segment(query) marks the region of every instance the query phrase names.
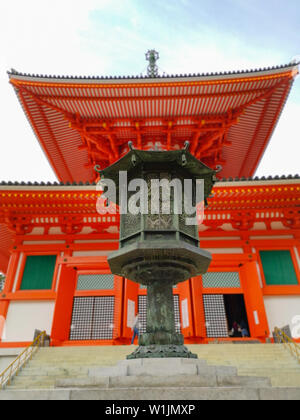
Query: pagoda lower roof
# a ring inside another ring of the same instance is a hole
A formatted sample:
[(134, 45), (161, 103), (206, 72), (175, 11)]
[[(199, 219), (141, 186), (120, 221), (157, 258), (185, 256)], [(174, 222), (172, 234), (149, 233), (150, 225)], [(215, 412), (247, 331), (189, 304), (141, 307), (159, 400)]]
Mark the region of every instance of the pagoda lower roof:
[[(68, 182), (44, 182), (4, 181), (0, 181), (0, 189), (14, 187), (31, 188), (31, 187), (35, 188), (52, 187), (56, 188), (63, 187), (80, 187), (84, 188), (89, 187), (93, 187), (97, 185), (96, 181), (91, 182), (87, 181), (85, 182), (81, 181), (72, 183), (67, 181)], [(262, 183), (279, 182), (293, 181), (300, 182), (300, 175), (296, 174), (296, 175), (269, 176), (255, 177), (241, 177), (231, 178), (233, 177), (218, 179), (216, 180), (216, 184), (239, 183)]]
[(93, 168), (97, 164), (103, 169), (120, 159), (128, 150), (128, 141), (132, 141), (135, 148), (147, 150), (155, 149), (174, 150), (182, 148), (186, 140), (190, 141), (191, 151), (195, 156), (213, 169), (220, 164), (223, 168), (220, 177), (249, 177), (253, 176), (270, 140), (298, 71), (298, 64), (291, 63), (283, 66), (247, 71), (193, 75), (162, 76), (154, 79), (145, 77), (103, 78), (66, 77), (31, 75), (10, 71), (9, 77), (25, 113), (51, 165), (60, 181), (65, 182), (94, 181), (96, 175)]
[[(9, 183), (1, 182), (0, 187), (0, 270), (5, 272), (9, 261), (10, 249), (16, 236), (31, 238), (26, 240), (34, 240), (33, 228), (43, 229), (45, 240), (51, 240), (51, 229), (61, 229), (62, 234), (70, 235), (77, 239), (84, 226), (90, 229), (87, 237), (89, 241), (97, 234), (106, 235), (104, 238), (118, 241), (117, 231), (120, 223), (118, 215), (99, 215), (96, 211), (96, 201), (101, 193), (97, 191), (95, 184), (80, 185), (29, 183)], [(219, 237), (224, 233), (219, 227), (224, 223), (230, 223), (234, 221), (236, 229), (230, 233), (238, 234), (241, 218), (246, 217), (269, 223), (274, 220), (286, 222), (286, 231), (294, 227), (300, 229), (300, 176), (282, 178), (257, 178), (253, 180), (242, 179), (238, 180), (223, 180), (216, 183), (212, 192), (212, 197), (208, 199), (208, 207), (205, 212), (207, 218), (206, 223), (211, 229), (219, 229)], [(37, 240), (41, 241), (41, 234)]]

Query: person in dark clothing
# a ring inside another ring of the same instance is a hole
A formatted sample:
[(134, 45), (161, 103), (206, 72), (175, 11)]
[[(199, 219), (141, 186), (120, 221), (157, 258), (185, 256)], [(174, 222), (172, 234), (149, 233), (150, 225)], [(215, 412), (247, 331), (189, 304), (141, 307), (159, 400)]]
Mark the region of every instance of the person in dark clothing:
[(233, 324), (232, 330), (230, 331), (229, 335), (234, 338), (241, 338), (242, 336), (242, 330), (239, 324), (235, 321)]
[(241, 332), (243, 338), (248, 338), (250, 336), (249, 333), (248, 328), (245, 322), (242, 320), (240, 324)]

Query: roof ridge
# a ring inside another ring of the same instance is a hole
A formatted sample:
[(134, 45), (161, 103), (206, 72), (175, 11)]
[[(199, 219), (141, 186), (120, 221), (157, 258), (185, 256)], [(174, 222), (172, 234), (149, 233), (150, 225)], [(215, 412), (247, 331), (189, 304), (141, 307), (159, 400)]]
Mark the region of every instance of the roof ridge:
[[(77, 182), (52, 182), (54, 183), (49, 182), (45, 183), (46, 182), (22, 182), (14, 181), (16, 182), (8, 181), (0, 181), (0, 186), (17, 186), (40, 187), (63, 187), (70, 186), (68, 187), (83, 186), (95, 186), (98, 184), (95, 182), (85, 182), (81, 181)], [(235, 178), (231, 177), (227, 178), (217, 179), (216, 183), (233, 182), (247, 182), (251, 181), (254, 182), (269, 181), (296, 180), (300, 180), (300, 175), (296, 174), (297, 175), (292, 175), (284, 176), (286, 175), (278, 176), (271, 176), (267, 177), (263, 176), (261, 177), (256, 176), (256, 177), (248, 177)]]
[(6, 73), (10, 76), (29, 77), (35, 78), (50, 79), (85, 80), (118, 80), (139, 79), (144, 80), (171, 78), (207, 77), (235, 75), (254, 73), (273, 70), (278, 70), (290, 67), (295, 67), (300, 65), (300, 61), (297, 62), (293, 61), (288, 64), (252, 69), (232, 71), (216, 72), (199, 73), (179, 74), (168, 74), (158, 75), (154, 78), (147, 75), (127, 76), (76, 76), (54, 75), (42, 75), (26, 73), (19, 72), (13, 68)]

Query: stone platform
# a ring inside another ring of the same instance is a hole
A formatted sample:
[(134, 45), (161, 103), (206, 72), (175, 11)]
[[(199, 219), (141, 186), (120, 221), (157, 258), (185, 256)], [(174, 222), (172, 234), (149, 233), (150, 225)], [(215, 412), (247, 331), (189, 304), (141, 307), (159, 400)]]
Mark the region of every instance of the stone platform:
[(56, 380), (54, 389), (48, 390), (8, 390), (0, 393), (0, 400), (8, 399), (13, 400), (26, 400), (30, 399), (41, 400), (101, 400), (116, 401), (125, 400), (144, 401), (151, 400), (174, 401), (188, 400), (192, 401), (209, 400), (243, 400), (247, 401), (262, 400), (300, 400), (300, 390), (291, 388), (271, 388), (270, 378), (242, 376), (237, 376), (237, 368), (225, 366), (208, 366), (205, 361), (189, 359), (177, 359), (146, 359), (121, 361), (116, 366), (95, 368), (89, 369), (87, 377), (81, 378), (68, 378)]
[[(0, 391), (0, 400), (96, 400), (123, 401), (134, 400), (138, 401), (157, 400), (177, 401), (190, 400), (296, 400), (300, 401), (300, 367), (282, 345), (210, 345), (208, 346), (189, 346), (201, 359), (146, 359), (124, 360), (128, 351), (128, 347), (73, 347), (41, 349), (5, 391)], [(267, 370), (272, 369), (273, 377)]]
[(57, 380), (55, 384), (55, 388), (87, 388), (91, 387), (110, 388), (135, 388), (139, 387), (146, 388), (168, 387), (172, 388), (183, 387), (197, 388), (202, 387), (233, 387), (240, 386), (254, 388), (271, 387), (270, 378), (248, 377), (237, 376), (237, 369), (233, 367), (223, 366), (208, 366), (205, 361), (190, 359), (171, 358), (169, 359), (140, 359), (121, 361), (115, 366), (89, 369), (87, 378), (75, 379), (67, 379)]

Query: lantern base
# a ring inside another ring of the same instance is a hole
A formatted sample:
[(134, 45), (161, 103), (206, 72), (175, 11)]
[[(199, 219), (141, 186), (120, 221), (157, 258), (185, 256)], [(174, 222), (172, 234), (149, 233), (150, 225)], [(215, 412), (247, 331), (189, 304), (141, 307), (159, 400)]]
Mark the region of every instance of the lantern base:
[[(157, 332), (147, 333), (147, 332), (141, 335), (139, 339), (139, 345), (142, 346), (147, 347), (155, 345), (159, 345), (161, 346), (168, 345), (183, 346), (184, 344), (184, 338), (182, 334), (179, 334), (174, 332), (156, 331)], [(173, 308), (170, 308), (170, 312), (172, 313)]]
[(149, 346), (139, 346), (131, 355), (127, 356), (128, 360), (136, 359), (163, 358), (181, 358), (198, 359), (198, 356), (189, 351), (188, 348), (183, 345), (151, 345)]

